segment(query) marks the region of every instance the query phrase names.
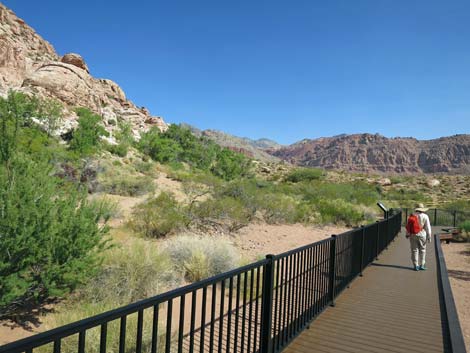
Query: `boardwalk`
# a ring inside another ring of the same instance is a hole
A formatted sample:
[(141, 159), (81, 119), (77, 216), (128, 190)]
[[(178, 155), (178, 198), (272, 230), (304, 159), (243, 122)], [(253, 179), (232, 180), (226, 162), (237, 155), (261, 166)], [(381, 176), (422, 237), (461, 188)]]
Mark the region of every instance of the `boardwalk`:
[(438, 287), (434, 246), (428, 246), (427, 257), (427, 271), (414, 271), (410, 269), (409, 242), (401, 234), (381, 256), (379, 260), (375, 262), (364, 271), (364, 277), (356, 279), (349, 288), (336, 300), (336, 307), (328, 309), (323, 313), (284, 350), (285, 353), (308, 353), (315, 352), (322, 353), (391, 352), (398, 353), (405, 352), (436, 353), (449, 351), (448, 340), (441, 317), (441, 302)]

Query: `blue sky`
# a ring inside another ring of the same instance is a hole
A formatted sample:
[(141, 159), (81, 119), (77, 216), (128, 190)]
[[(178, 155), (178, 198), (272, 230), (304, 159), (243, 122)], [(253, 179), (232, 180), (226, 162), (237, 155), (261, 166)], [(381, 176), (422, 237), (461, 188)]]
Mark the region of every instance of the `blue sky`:
[(169, 122), (185, 122), (204, 129), (219, 129), (236, 135), (254, 138), (267, 137), (288, 144), (301, 139), (361, 132), (380, 133), (386, 136), (413, 136), (424, 140), (459, 133), (470, 133), (470, 2), (466, 0), (439, 1), (429, 0), (305, 0), (277, 1), (242, 0), (102, 1), (68, 1), (48, 0), (36, 1), (0, 0), (55, 46), (59, 54), (74, 52), (83, 55), (94, 76), (112, 79), (121, 85), (128, 97), (140, 106), (145, 106), (155, 115), (161, 115)]

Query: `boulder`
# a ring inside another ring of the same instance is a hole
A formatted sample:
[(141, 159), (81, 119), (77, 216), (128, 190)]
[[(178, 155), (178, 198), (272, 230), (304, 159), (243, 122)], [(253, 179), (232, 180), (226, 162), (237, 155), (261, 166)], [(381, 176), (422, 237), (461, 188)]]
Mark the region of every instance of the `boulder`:
[(440, 181), (436, 179), (431, 179), (427, 181), (427, 185), (431, 188), (436, 187), (440, 185)]
[(63, 56), (60, 61), (63, 63), (69, 64), (77, 67), (89, 73), (89, 69), (84, 60), (79, 54), (73, 53), (68, 53)]

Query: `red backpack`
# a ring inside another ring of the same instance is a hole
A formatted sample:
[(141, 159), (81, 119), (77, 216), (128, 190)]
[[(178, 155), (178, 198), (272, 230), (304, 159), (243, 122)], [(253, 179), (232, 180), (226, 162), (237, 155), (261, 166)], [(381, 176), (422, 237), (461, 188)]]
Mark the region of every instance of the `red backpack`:
[(411, 214), (408, 218), (406, 226), (407, 233), (414, 235), (418, 234), (422, 229), (422, 228), (420, 225), (418, 218), (418, 216), (414, 214)]

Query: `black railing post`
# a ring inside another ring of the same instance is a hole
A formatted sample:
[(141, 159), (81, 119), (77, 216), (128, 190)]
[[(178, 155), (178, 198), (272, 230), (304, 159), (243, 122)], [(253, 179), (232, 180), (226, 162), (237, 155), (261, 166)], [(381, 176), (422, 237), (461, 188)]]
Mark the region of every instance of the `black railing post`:
[(437, 208), (435, 208), (434, 211), (434, 224), (432, 225), (436, 226), (437, 224)]
[(265, 272), (263, 278), (262, 306), (261, 334), (260, 351), (262, 353), (270, 353), (271, 351), (272, 340), (271, 336), (272, 328), (272, 314), (274, 278), (274, 255), (265, 255), (268, 262), (265, 267)]
[(379, 251), (380, 235), (380, 228), (379, 221), (376, 222), (377, 226), (377, 233), (376, 250), (376, 255), (375, 259), (378, 260)]
[(329, 294), (330, 304), (333, 308), (335, 305), (335, 295), (336, 273), (336, 244), (337, 236), (335, 235), (330, 236), (332, 237), (330, 244), (330, 248), (329, 269)]
[(363, 276), (364, 260), (364, 255), (365, 237), (365, 228), (362, 224), (361, 229), (362, 229), (361, 236), (361, 243), (360, 262), (360, 271), (359, 276), (361, 277)]
[(453, 213), (453, 226), (455, 229), (456, 225), (456, 213), (458, 212), (454, 210)]
[(408, 208), (405, 208), (405, 223), (408, 218)]

